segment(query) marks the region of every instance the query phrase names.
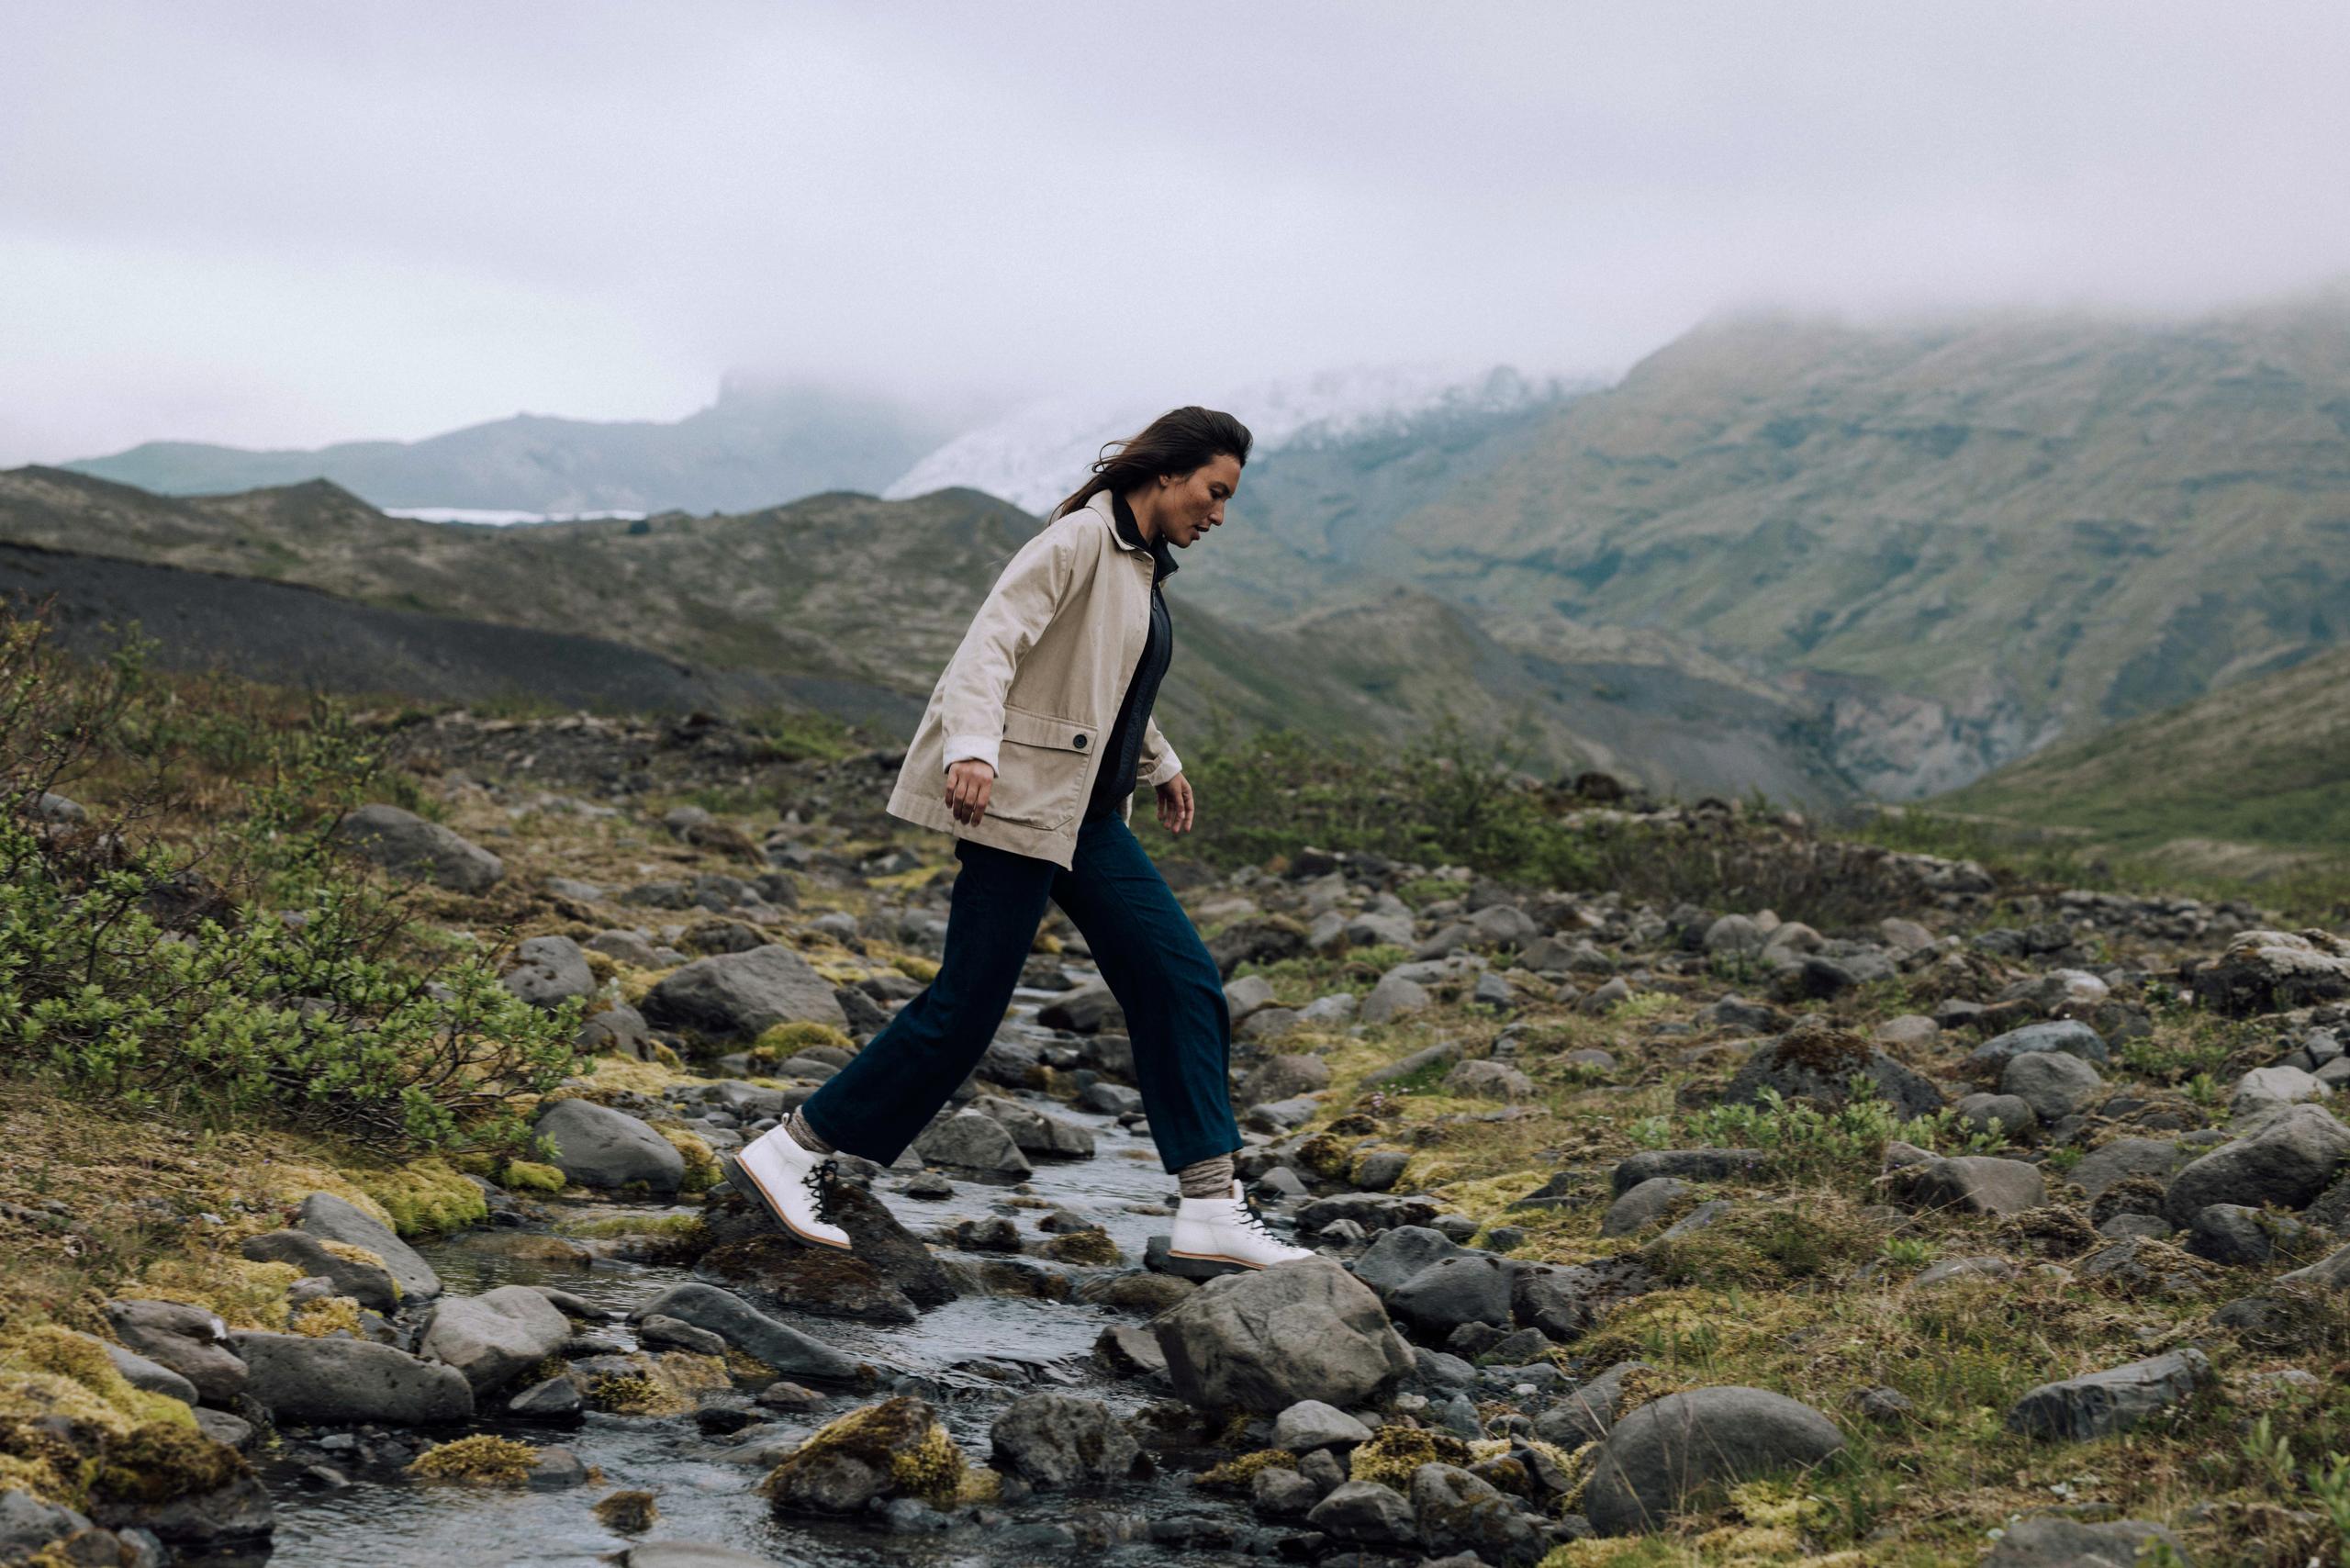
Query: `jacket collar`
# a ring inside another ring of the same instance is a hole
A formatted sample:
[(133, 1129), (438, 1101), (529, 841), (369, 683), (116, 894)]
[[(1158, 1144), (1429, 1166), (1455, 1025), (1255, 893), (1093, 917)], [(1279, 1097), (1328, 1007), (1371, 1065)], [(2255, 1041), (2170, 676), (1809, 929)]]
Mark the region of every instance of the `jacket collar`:
[(1157, 580), (1163, 580), (1180, 568), (1172, 549), (1162, 542), (1131, 543), (1117, 526), (1115, 504), (1112, 491), (1106, 489), (1097, 492), (1087, 499), (1086, 508), (1095, 513), (1117, 545), (1129, 553), (1156, 557), (1162, 565), (1157, 573)]

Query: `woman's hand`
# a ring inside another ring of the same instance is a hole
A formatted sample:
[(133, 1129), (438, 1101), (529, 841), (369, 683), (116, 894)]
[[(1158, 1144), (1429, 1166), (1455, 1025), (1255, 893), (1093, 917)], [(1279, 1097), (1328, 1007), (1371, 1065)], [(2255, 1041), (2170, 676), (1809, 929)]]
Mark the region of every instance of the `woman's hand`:
[(945, 799), (955, 817), (966, 824), (977, 824), (984, 815), (995, 773), (989, 764), (976, 757), (961, 759), (951, 765), (946, 771)]
[(1192, 827), (1194, 817), (1193, 795), (1186, 775), (1181, 773), (1155, 787), (1158, 820), (1170, 834), (1180, 834)]

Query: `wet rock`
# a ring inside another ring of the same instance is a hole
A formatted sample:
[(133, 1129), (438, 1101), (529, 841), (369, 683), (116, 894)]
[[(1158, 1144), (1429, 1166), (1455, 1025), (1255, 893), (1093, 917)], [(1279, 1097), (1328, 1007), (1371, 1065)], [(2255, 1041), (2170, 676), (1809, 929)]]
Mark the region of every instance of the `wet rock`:
[(811, 1315), (875, 1323), (910, 1324), (920, 1317), (916, 1305), (869, 1262), (851, 1250), (807, 1245), (782, 1235), (771, 1233), (725, 1243), (709, 1249), (695, 1264), (694, 1273), (716, 1285), (748, 1292), (753, 1298)]
[[(899, 1221), (885, 1204), (861, 1184), (845, 1181), (831, 1188), (829, 1209), (834, 1220), (847, 1232), (852, 1242), (851, 1256), (878, 1273), (917, 1307), (927, 1309), (955, 1299), (959, 1292), (946, 1270), (926, 1246)], [(728, 1189), (719, 1189), (706, 1197), (702, 1222), (715, 1246), (754, 1238), (797, 1246), (778, 1231), (766, 1211)]]
[(1295, 1470), (1278, 1466), (1259, 1471), (1250, 1480), (1252, 1510), (1260, 1518), (1277, 1519), (1302, 1518), (1316, 1504), (1322, 1495), (1315, 1483)]
[(676, 1146), (639, 1118), (586, 1100), (567, 1097), (544, 1106), (534, 1126), (554, 1145), (554, 1162), (569, 1181), (599, 1189), (616, 1189), (638, 1183), (655, 1195), (675, 1195), (683, 1182), (684, 1158)]
[(474, 1296), (447, 1296), (440, 1302), (419, 1348), (422, 1357), (457, 1368), (466, 1378), (477, 1398), (507, 1383), (522, 1372), (559, 1350), (572, 1336), (569, 1321), (541, 1293), (524, 1286), (507, 1284)]
[(576, 1381), (567, 1372), (532, 1384), (508, 1399), (506, 1408), (510, 1415), (526, 1418), (564, 1419), (578, 1415), (584, 1407), (584, 1397)]
[(1899, 1202), (1916, 1210), (1953, 1209), (1961, 1213), (2010, 1215), (2041, 1205), (2045, 1198), (2043, 1181), (2038, 1167), (2027, 1162), (1986, 1156), (1930, 1158), (1895, 1170), (1889, 1185)]
[(2130, 1568), (2145, 1560), (2141, 1554), (2151, 1541), (2167, 1544), (2180, 1568), (2193, 1568), (2194, 1561), (2179, 1540), (2159, 1525), (2132, 1518), (2094, 1524), (2057, 1514), (2026, 1517), (2007, 1526), (1999, 1541), (1981, 1561), (1977, 1568)]
[(2028, 1391), (2009, 1412), (2006, 1424), (2010, 1430), (2044, 1439), (2083, 1440), (2109, 1436), (2134, 1427), (2182, 1399), (2210, 1376), (2210, 1361), (2201, 1350), (2189, 1347), (2085, 1376), (2043, 1384)]
[(1843, 1446), (1842, 1435), (1824, 1415), (1795, 1400), (1761, 1389), (1723, 1385), (1668, 1394), (1641, 1406), (1616, 1423), (1595, 1456), (1583, 1509), (1598, 1534), (1612, 1536), (1651, 1530), (1717, 1487), (1814, 1465)]
[(1335, 1488), (1309, 1511), (1306, 1523), (1332, 1540), (1348, 1545), (1376, 1548), (1416, 1543), (1416, 1521), (1410, 1503), (1400, 1494), (1383, 1484), (1362, 1481), (1348, 1481)]
[(2214, 1202), (2300, 1209), (2322, 1191), (2345, 1155), (2350, 1155), (2350, 1129), (2320, 1106), (2302, 1104), (2281, 1109), (2254, 1135), (2227, 1143), (2182, 1167), (2172, 1179), (2164, 1204), (2164, 1216), (2180, 1228), (2189, 1226), (2199, 1209)]
[(1177, 1392), (1190, 1402), (1214, 1409), (1237, 1408), (1272, 1415), (1304, 1398), (1344, 1406), (1366, 1400), (1414, 1369), (1410, 1349), (1390, 1325), (1375, 1294), (1336, 1264), (1317, 1257), (1212, 1281), (1151, 1323)]
[(250, 1371), (246, 1391), (280, 1421), (327, 1424), (371, 1421), (413, 1425), (469, 1419), (474, 1411), (473, 1386), (457, 1368), (413, 1357), (392, 1347), (360, 1339), (236, 1330), (229, 1335), (230, 1346)]
[(1155, 1338), (1147, 1329), (1134, 1325), (1120, 1324), (1104, 1328), (1095, 1341), (1093, 1355), (1115, 1375), (1125, 1377), (1164, 1376), (1167, 1361)]
[(500, 978), (503, 987), (525, 1002), (552, 1010), (569, 998), (594, 996), (599, 984), (581, 946), (568, 935), (550, 935), (527, 938), (517, 947), (515, 966)]
[(639, 1009), (655, 1027), (685, 1029), (712, 1040), (750, 1040), (778, 1023), (811, 1022), (846, 1030), (849, 1022), (833, 988), (794, 949), (774, 943), (746, 952), (702, 958), (672, 972), (647, 993)]
[(664, 1315), (655, 1314), (644, 1317), (637, 1325), (639, 1343), (649, 1350), (671, 1349), (723, 1357), (727, 1342), (716, 1334)]
[(1033, 1168), (1004, 1125), (991, 1116), (974, 1111), (965, 1111), (934, 1120), (912, 1145), (916, 1153), (927, 1162), (980, 1174), (1024, 1177), (1032, 1173)]
[(1098, 1401), (1058, 1393), (1039, 1393), (1017, 1398), (996, 1420), (990, 1432), (997, 1468), (1017, 1474), (1036, 1487), (1061, 1487), (1122, 1480), (1131, 1473), (1140, 1456), (1140, 1447), (1108, 1407)]
[(1097, 1081), (1087, 1086), (1078, 1096), (1078, 1104), (1084, 1109), (1109, 1115), (1124, 1116), (1139, 1114), (1144, 1106), (1140, 1094), (1133, 1089), (1105, 1081)]
[(202, 1403), (229, 1406), (243, 1392), (248, 1370), (229, 1347), (225, 1322), (207, 1310), (179, 1303), (136, 1299), (107, 1301), (105, 1311), (110, 1327), (123, 1344), (188, 1380)]
[(949, 1500), (964, 1471), (963, 1458), (926, 1402), (914, 1395), (901, 1395), (843, 1417), (812, 1435), (772, 1471), (760, 1486), (778, 1516), (804, 1512), (844, 1514), (858, 1512), (874, 1499), (911, 1495), (932, 1503)]
[(1545, 1554), (1549, 1542), (1499, 1490), (1463, 1468), (1435, 1462), (1419, 1465), (1413, 1473), (1410, 1495), (1417, 1535), (1424, 1548), (1432, 1554), (1466, 1552), (1486, 1564), (1533, 1564)]
[(347, 813), (334, 825), (330, 836), (365, 859), (398, 874), (429, 879), (440, 887), (464, 893), (484, 892), (505, 875), (500, 858), (442, 825), (389, 804), (370, 803)]
[(0, 1562), (28, 1562), (50, 1543), (94, 1528), (91, 1519), (76, 1510), (42, 1501), (21, 1489), (0, 1490)]
[(967, 1109), (995, 1120), (1002, 1126), (1021, 1153), (1031, 1157), (1069, 1159), (1090, 1158), (1096, 1152), (1093, 1134), (1088, 1129), (1047, 1115), (1029, 1106), (999, 1096), (984, 1095), (975, 1098)]
[(717, 1334), (732, 1345), (788, 1377), (844, 1383), (870, 1383), (872, 1370), (829, 1345), (762, 1314), (739, 1297), (711, 1285), (691, 1282), (673, 1286), (639, 1309), (638, 1316), (666, 1315)]

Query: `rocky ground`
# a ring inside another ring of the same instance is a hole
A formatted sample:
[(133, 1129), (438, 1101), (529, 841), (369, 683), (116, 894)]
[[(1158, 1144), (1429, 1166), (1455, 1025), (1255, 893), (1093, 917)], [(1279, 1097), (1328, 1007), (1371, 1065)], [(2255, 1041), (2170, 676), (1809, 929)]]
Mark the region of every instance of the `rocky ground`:
[[(51, 1371), (106, 1412), (152, 1396), (185, 1402), (209, 1439), (86, 1518), (0, 1492), (0, 1540), (23, 1562), (262, 1561), (274, 1524), (291, 1562), (390, 1562), (344, 1495), (460, 1496), (482, 1562), (532, 1532), (565, 1529), (636, 1567), (768, 1561), (1053, 1562), (1084, 1552), (1139, 1562), (2051, 1564), (2334, 1562), (2350, 1531), (2340, 1372), (2350, 1341), (2350, 1130), (2327, 1107), (2350, 1069), (2350, 948), (2330, 934), (2273, 932), (2250, 907), (2008, 887), (1973, 865), (1838, 846), (1787, 827), (1788, 852), (1838, 858), (1882, 913), (1829, 931), (1754, 908), (1666, 907), (1312, 848), (1229, 872), (1164, 863), (1226, 976), (1246, 1181), (1262, 1209), (1321, 1257), (1203, 1283), (1170, 1273), (1158, 1249), (1173, 1198), (1149, 1153), (1123, 1019), (1074, 931), (1048, 917), (1003, 1030), (954, 1103), (893, 1169), (844, 1158), (851, 1258), (797, 1248), (716, 1182), (717, 1157), (766, 1128), (856, 1052), (934, 972), (954, 866), (948, 842), (877, 815), (894, 760), (871, 755), (781, 768), (722, 727), (575, 722), (406, 725), (394, 749), (430, 780), (442, 822), (373, 807), (349, 823), (353, 846), (431, 886), (452, 927), (523, 934), (508, 984), (543, 1004), (588, 995), (594, 1067), (535, 1107), (549, 1161), (282, 1181), (214, 1228), (208, 1272), (129, 1256), (89, 1334), (50, 1330)], [(11, 1189), (10, 1238), (73, 1233), (80, 1215)], [(1649, 812), (1668, 837), (1721, 813)]]

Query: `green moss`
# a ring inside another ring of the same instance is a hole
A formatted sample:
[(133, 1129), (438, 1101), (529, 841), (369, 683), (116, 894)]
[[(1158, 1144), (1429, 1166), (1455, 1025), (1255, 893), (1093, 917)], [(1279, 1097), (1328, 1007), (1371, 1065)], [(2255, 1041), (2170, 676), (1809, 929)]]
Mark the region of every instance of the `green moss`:
[(487, 1198), (474, 1182), (442, 1159), (432, 1157), (389, 1169), (350, 1171), (351, 1180), (382, 1206), (397, 1234), (405, 1237), (441, 1235), (483, 1219), (487, 1214)]
[(761, 1484), (761, 1491), (781, 1505), (796, 1473), (837, 1457), (851, 1458), (890, 1477), (891, 1490), (943, 1506), (951, 1506), (965, 1474), (965, 1458), (926, 1403), (912, 1395), (902, 1395), (845, 1415), (816, 1431), (774, 1469)]
[(1192, 1479), (1194, 1486), (1205, 1490), (1244, 1493), (1248, 1490), (1255, 1475), (1264, 1470), (1277, 1468), (1295, 1468), (1299, 1457), (1289, 1450), (1274, 1448), (1257, 1450), (1235, 1457), (1197, 1474)]
[(1045, 1255), (1056, 1260), (1089, 1266), (1113, 1266), (1123, 1261), (1123, 1255), (1106, 1232), (1099, 1229), (1087, 1229), (1057, 1236), (1046, 1242), (1044, 1249)]
[(530, 1443), (488, 1434), (476, 1434), (438, 1445), (419, 1455), (407, 1468), (408, 1473), (420, 1479), (492, 1485), (524, 1485), (537, 1460), (537, 1450)]
[(698, 1135), (683, 1128), (663, 1126), (655, 1128), (679, 1153), (686, 1162), (678, 1191), (683, 1194), (694, 1194), (710, 1191), (722, 1180), (723, 1173), (710, 1145)]
[(772, 1025), (758, 1036), (752, 1048), (755, 1053), (765, 1053), (769, 1062), (779, 1061), (818, 1046), (828, 1046), (852, 1052), (856, 1048), (849, 1036), (834, 1026), (812, 1022), (791, 1022)]
[(1369, 1442), (1358, 1446), (1349, 1456), (1349, 1478), (1354, 1480), (1374, 1482), (1408, 1494), (1412, 1473), (1421, 1463), (1443, 1463), (1466, 1468), (1475, 1458), (1468, 1442), (1449, 1433), (1425, 1428), (1391, 1425), (1379, 1429)]
[(505, 1167), (499, 1182), (509, 1191), (554, 1194), (562, 1192), (566, 1183), (564, 1172), (556, 1166), (526, 1160), (509, 1160)]
[(363, 1335), (358, 1302), (350, 1296), (334, 1296), (306, 1302), (292, 1310), (287, 1326), (291, 1332), (311, 1337), (326, 1337), (342, 1331), (355, 1338)]
[(605, 1528), (620, 1534), (639, 1534), (650, 1529), (660, 1514), (653, 1493), (640, 1490), (623, 1490), (610, 1495), (594, 1505), (592, 1511)]
[(250, 1465), (240, 1453), (185, 1423), (158, 1421), (142, 1424), (123, 1438), (107, 1443), (91, 1483), (91, 1496), (97, 1501), (160, 1505), (178, 1498), (207, 1495), (252, 1473)]

